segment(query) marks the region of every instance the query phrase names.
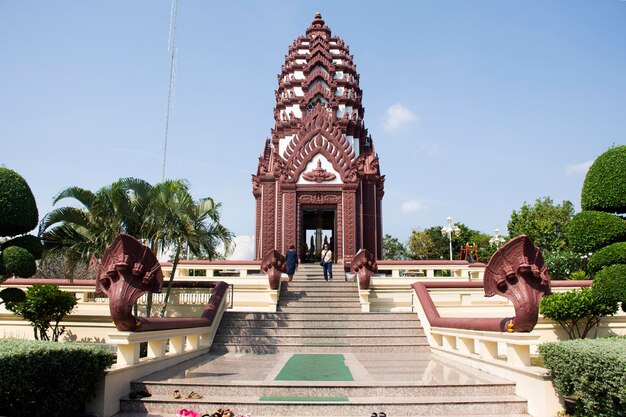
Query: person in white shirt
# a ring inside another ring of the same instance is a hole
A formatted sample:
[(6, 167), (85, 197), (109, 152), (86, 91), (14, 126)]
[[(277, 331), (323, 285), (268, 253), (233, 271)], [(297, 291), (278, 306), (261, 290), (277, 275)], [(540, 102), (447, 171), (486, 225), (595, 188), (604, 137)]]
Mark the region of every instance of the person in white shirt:
[(321, 266), (323, 267), (324, 277), (325, 280), (328, 281), (333, 279), (332, 270), (332, 263), (333, 257), (332, 252), (329, 248), (328, 244), (326, 242), (323, 246), (323, 249), (321, 253)]

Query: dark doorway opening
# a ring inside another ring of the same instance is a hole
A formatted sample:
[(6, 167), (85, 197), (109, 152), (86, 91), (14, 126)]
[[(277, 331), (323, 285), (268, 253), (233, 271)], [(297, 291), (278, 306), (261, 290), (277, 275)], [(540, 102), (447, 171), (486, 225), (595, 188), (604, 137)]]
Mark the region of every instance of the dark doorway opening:
[(303, 207), (301, 210), (301, 223), (300, 238), (301, 258), (302, 262), (319, 262), (323, 244), (327, 243), (333, 254), (333, 261), (336, 261), (336, 214), (336, 207), (317, 207)]

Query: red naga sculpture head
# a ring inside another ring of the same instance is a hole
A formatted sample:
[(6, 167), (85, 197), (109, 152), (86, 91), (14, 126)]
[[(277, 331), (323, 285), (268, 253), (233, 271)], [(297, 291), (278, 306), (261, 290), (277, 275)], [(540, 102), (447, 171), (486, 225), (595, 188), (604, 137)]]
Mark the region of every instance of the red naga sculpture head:
[(132, 314), (132, 308), (137, 299), (147, 292), (160, 292), (163, 285), (163, 276), (159, 261), (149, 248), (128, 234), (120, 234), (106, 250), (101, 263), (98, 269), (96, 283), (96, 291), (104, 293), (109, 299), (111, 316), (118, 330), (125, 331), (134, 331), (140, 324)]
[(514, 305), (516, 316), (507, 324), (508, 331), (523, 332), (530, 332), (537, 323), (541, 297), (545, 294), (550, 294), (550, 276), (539, 248), (534, 245), (529, 237), (525, 235), (521, 235), (508, 242), (493, 255), (485, 271), (484, 280), (485, 295), (489, 297), (498, 294), (510, 300)]

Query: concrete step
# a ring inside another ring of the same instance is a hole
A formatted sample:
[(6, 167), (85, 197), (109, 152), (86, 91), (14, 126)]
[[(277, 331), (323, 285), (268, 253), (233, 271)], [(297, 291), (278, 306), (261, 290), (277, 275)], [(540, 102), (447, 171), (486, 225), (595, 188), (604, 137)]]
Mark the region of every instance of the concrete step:
[(295, 290), (283, 290), (280, 294), (280, 298), (299, 297), (303, 298), (314, 297), (350, 297), (358, 300), (358, 291), (354, 289), (342, 288), (330, 288), (320, 287), (322, 288)]
[(356, 309), (357, 312), (361, 312), (361, 306), (358, 300), (349, 300), (341, 301), (343, 300), (333, 301), (335, 300), (317, 301), (317, 302), (304, 299), (302, 300), (288, 300), (279, 302), (279, 307), (283, 312), (285, 307), (286, 308), (296, 307), (313, 309), (324, 308), (348, 308)]
[(337, 294), (329, 293), (324, 293), (312, 295), (292, 294), (287, 293), (280, 296), (280, 303), (294, 302), (295, 301), (313, 304), (317, 303), (322, 304), (326, 302), (338, 302), (355, 303), (359, 305), (361, 304), (357, 295), (345, 294), (341, 293)]
[(182, 408), (192, 409), (200, 413), (208, 413), (218, 408), (229, 408), (238, 413), (248, 413), (254, 416), (333, 416), (361, 417), (369, 415), (373, 410), (383, 411), (390, 416), (428, 416), (454, 414), (464, 415), (497, 414), (511, 413), (522, 414), (526, 413), (526, 402), (515, 395), (435, 397), (395, 397), (391, 398), (367, 397), (351, 397), (343, 401), (332, 399), (326, 400), (312, 397), (309, 401), (305, 399), (268, 401), (262, 401), (256, 396), (216, 397), (207, 393), (207, 397), (197, 400), (174, 400), (169, 396), (156, 395), (138, 400), (122, 399), (120, 404), (123, 411), (140, 411), (150, 413), (168, 413), (172, 415)]
[(361, 313), (361, 307), (346, 307), (342, 306), (328, 307), (321, 307), (316, 305), (312, 306), (297, 306), (299, 307), (283, 306), (278, 305), (278, 310), (285, 313), (305, 313), (309, 312), (322, 313)]
[(364, 329), (368, 328), (381, 329), (422, 329), (421, 323), (417, 320), (401, 320), (389, 322), (382, 322), (379, 320), (365, 320), (361, 321), (353, 320), (347, 320), (343, 321), (335, 320), (308, 320), (304, 319), (298, 320), (257, 320), (235, 319), (221, 320), (220, 329), (231, 328), (247, 329), (252, 328), (270, 329), (274, 328), (289, 329), (308, 329), (325, 328), (348, 329)]
[(300, 344), (304, 345), (317, 344), (330, 345), (335, 344), (339, 346), (363, 345), (368, 344), (376, 346), (381, 345), (402, 345), (414, 343), (427, 343), (425, 336), (413, 335), (398, 335), (393, 337), (386, 335), (348, 335), (342, 332), (334, 331), (329, 331), (325, 333), (300, 335), (279, 334), (273, 335), (249, 334), (216, 334), (213, 343), (216, 344), (226, 343), (253, 344), (276, 344), (280, 345), (293, 344)]
[(305, 344), (273, 345), (264, 344), (256, 345), (244, 345), (225, 343), (214, 343), (211, 348), (211, 353), (229, 353), (233, 352), (242, 353), (267, 354), (280, 353), (335, 353), (339, 351), (346, 353), (353, 353), (368, 352), (372, 353), (379, 352), (399, 352), (426, 353), (430, 352), (430, 348), (426, 341), (424, 344), (390, 345), (383, 344), (379, 345), (365, 344), (324, 344), (320, 343), (304, 345)]
[(223, 317), (222, 323), (228, 320), (266, 320), (281, 321), (300, 320), (329, 321), (349, 321), (353, 320), (358, 321), (383, 321), (391, 323), (397, 321), (416, 321), (417, 317), (416, 313), (399, 313), (375, 312), (365, 313), (361, 312), (357, 313), (325, 312), (317, 312), (307, 311), (300, 313), (294, 313), (278, 312), (274, 313), (252, 312), (226, 312)]
[(309, 327), (297, 327), (281, 328), (275, 327), (271, 328), (249, 327), (245, 328), (237, 327), (220, 327), (217, 334), (225, 336), (229, 335), (254, 336), (252, 335), (281, 336), (299, 336), (318, 335), (332, 333), (342, 333), (348, 336), (382, 336), (386, 337), (405, 336), (423, 336), (424, 332), (422, 328), (411, 327), (389, 328), (382, 327), (374, 328), (367, 327), (365, 328), (327, 327), (319, 327), (315, 328)]
[(220, 383), (203, 384), (183, 383), (177, 381), (172, 383), (152, 382), (134, 382), (131, 386), (132, 390), (145, 390), (154, 395), (166, 397), (171, 396), (175, 388), (184, 394), (193, 391), (200, 393), (208, 393), (214, 397), (232, 397), (242, 395), (248, 396), (299, 397), (335, 397), (346, 396), (350, 398), (355, 397), (438, 397), (461, 396), (491, 396), (496, 390), (501, 395), (515, 395), (515, 387), (514, 383), (506, 384), (450, 384), (446, 385), (426, 384), (410, 384), (397, 382), (382, 384), (375, 386), (350, 382), (343, 382), (340, 387), (336, 382), (327, 382), (311, 381), (307, 382), (297, 381), (275, 381), (261, 384), (245, 383), (232, 383), (228, 384)]

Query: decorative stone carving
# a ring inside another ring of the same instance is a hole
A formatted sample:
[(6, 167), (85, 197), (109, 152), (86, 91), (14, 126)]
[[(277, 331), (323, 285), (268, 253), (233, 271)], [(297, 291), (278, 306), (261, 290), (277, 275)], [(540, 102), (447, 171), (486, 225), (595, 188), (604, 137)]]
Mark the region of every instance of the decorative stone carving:
[(544, 264), (543, 258), (539, 250), (526, 235), (521, 235), (508, 242), (493, 255), (485, 271), (483, 286), (486, 296), (501, 295), (512, 301), (516, 313), (516, 317), (498, 318), (464, 317), (441, 317), (428, 291), (427, 287), (448, 288), (453, 288), (470, 285), (475, 283), (465, 283), (445, 282), (431, 283), (415, 282), (412, 286), (417, 296), (423, 310), (431, 326), (487, 331), (506, 332), (531, 332), (537, 323), (540, 300), (543, 294), (550, 294), (550, 277)]
[(490, 297), (496, 295), (500, 295), (508, 299), (513, 303), (516, 315), (507, 326), (514, 331), (519, 332), (531, 332), (538, 320), (539, 306), (542, 296), (551, 293), (550, 284), (550, 276), (539, 248), (535, 246), (527, 235), (521, 235), (508, 242), (493, 255), (485, 271), (484, 278), (484, 284), (485, 296)]
[(260, 268), (267, 275), (270, 287), (273, 291), (279, 289), (281, 277), (281, 273), (286, 273), (287, 267), (285, 258), (282, 254), (275, 250), (270, 250), (262, 259)]
[(310, 172), (304, 173), (303, 176), (304, 180), (313, 181), (319, 183), (327, 181), (333, 181), (337, 176), (329, 172), (322, 168), (321, 164), (321, 160), (318, 160), (316, 168)]
[(120, 234), (105, 252), (97, 273), (96, 286), (96, 291), (104, 293), (109, 299), (111, 316), (118, 330), (135, 330), (139, 324), (132, 313), (132, 308), (137, 299), (147, 292), (161, 292), (163, 284), (163, 276), (160, 265), (156, 257), (148, 247), (143, 245), (132, 236), (124, 234)]
[(363, 249), (356, 254), (352, 260), (351, 265), (351, 271), (357, 274), (359, 285), (359, 289), (364, 290), (368, 290), (370, 286), (370, 281), (372, 274), (378, 272), (378, 266), (374, 255), (366, 249)]
[(210, 326), (217, 315), (229, 286), (226, 282), (188, 281), (180, 283), (173, 282), (175, 287), (196, 288), (213, 288), (211, 296), (200, 317), (174, 317), (170, 318), (138, 317), (133, 316), (132, 309), (137, 299), (147, 292), (160, 292), (163, 285), (163, 276), (160, 264), (150, 249), (142, 244), (130, 235), (120, 234), (105, 252), (97, 273), (96, 284), (96, 292), (102, 292), (108, 297), (111, 315), (118, 331), (150, 331), (183, 328)]

